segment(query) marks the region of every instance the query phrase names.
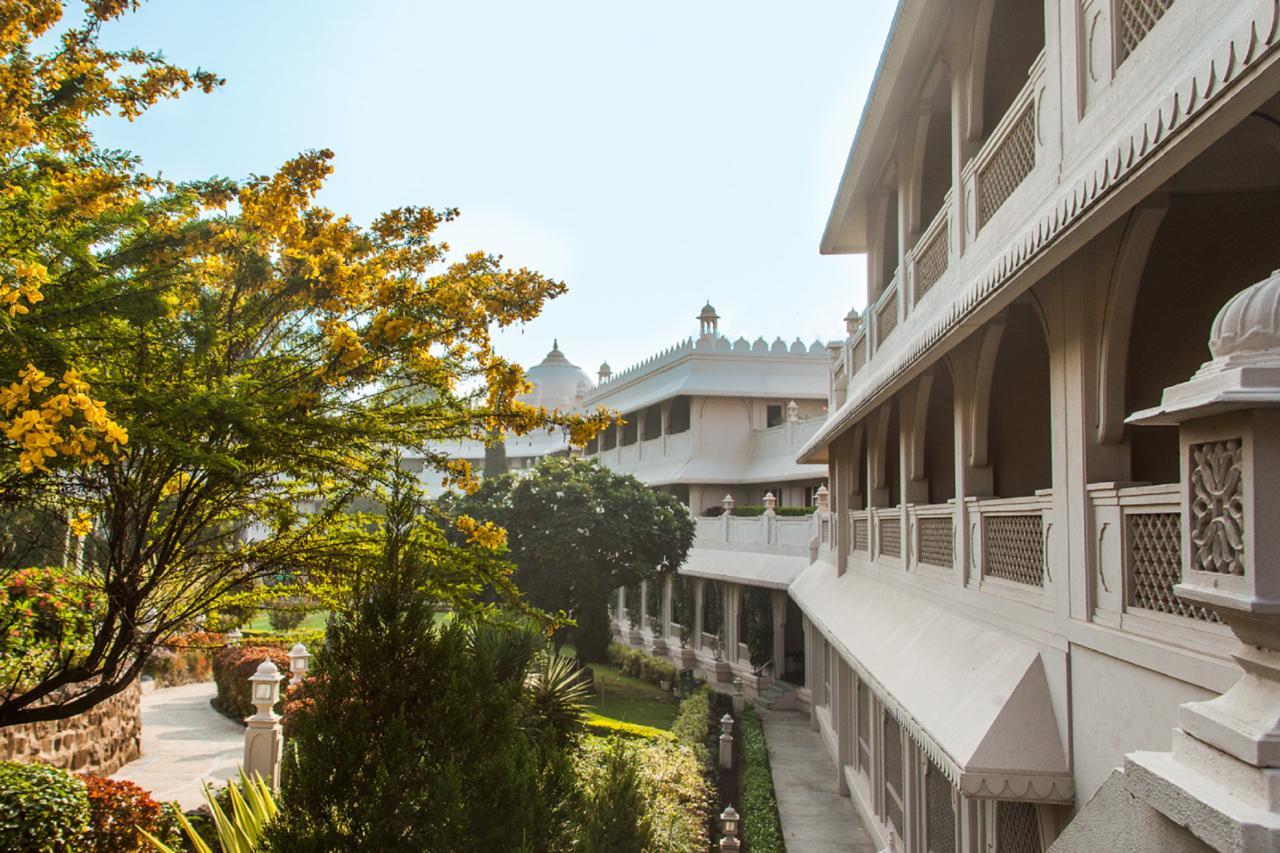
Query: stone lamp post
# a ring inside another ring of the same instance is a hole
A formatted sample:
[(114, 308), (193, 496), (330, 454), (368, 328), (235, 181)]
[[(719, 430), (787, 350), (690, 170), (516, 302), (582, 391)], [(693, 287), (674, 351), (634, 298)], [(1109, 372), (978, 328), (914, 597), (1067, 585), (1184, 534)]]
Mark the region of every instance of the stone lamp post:
[(274, 789), (279, 789), (283, 738), (280, 718), (273, 710), (279, 699), (281, 675), (275, 664), (269, 660), (264, 660), (250, 679), (252, 701), (256, 709), (256, 713), (246, 719), (245, 747), (243, 769), (250, 778), (256, 773)]
[(720, 850), (724, 853), (740, 850), (740, 843), (737, 837), (739, 829), (740, 816), (730, 804), (721, 814), (720, 818), (723, 837), (720, 843)]
[(1240, 640), (1233, 657), (1243, 671), (1241, 679), (1219, 698), (1181, 705), (1171, 753), (1139, 752), (1127, 756), (1126, 785), (1131, 792), (1217, 850), (1280, 850), (1280, 275), (1280, 271), (1229, 299), (1214, 320), (1209, 346), (1212, 357), (1189, 381), (1166, 389), (1160, 406), (1131, 416), (1129, 423), (1179, 426), (1182, 503), (1182, 582), (1175, 587), (1178, 597), (1212, 609)]
[(288, 656), (290, 663), (291, 683), (296, 684), (306, 675), (309, 669), (309, 664), (310, 654), (302, 643), (297, 643), (290, 651)]

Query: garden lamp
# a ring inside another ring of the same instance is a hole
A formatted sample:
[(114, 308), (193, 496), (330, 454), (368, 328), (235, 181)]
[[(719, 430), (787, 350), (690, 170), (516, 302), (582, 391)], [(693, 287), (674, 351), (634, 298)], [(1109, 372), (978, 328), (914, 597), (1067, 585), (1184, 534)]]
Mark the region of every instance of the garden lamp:
[(308, 672), (310, 655), (303, 644), (299, 642), (289, 651), (290, 671), (294, 679), (299, 679), (305, 676)]

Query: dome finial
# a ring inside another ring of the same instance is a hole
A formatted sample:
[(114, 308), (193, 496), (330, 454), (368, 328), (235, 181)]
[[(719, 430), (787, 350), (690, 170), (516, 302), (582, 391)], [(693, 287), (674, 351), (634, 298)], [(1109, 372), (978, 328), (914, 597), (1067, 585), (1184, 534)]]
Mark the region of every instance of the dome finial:
[(701, 310), (697, 318), (699, 320), (701, 337), (718, 337), (718, 324), (719, 316), (714, 308), (708, 300)]

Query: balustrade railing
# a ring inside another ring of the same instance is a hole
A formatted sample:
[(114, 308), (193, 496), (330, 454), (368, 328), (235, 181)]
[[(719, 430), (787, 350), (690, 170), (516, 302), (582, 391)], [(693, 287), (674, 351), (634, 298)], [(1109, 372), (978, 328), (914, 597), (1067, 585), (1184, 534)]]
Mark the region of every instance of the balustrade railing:
[(1117, 53), (1117, 64), (1124, 61), (1147, 35), (1173, 4), (1174, 0), (1117, 0), (1115, 12), (1118, 18), (1116, 43)]
[(1156, 485), (1126, 485), (1103, 483), (1089, 486), (1092, 510), (1099, 606), (1105, 610), (1170, 615), (1208, 622), (1219, 621), (1212, 612), (1179, 599), (1174, 589), (1182, 574), (1181, 504), (1178, 484)]
[(1031, 587), (1044, 587), (1047, 576), (1046, 536), (1048, 532), (1044, 517), (1049, 507), (1050, 492), (1046, 490), (1034, 496), (1006, 499), (968, 500), (970, 519), (980, 540), (979, 565), (982, 580), (993, 579)]
[(900, 559), (902, 555), (902, 533), (900, 509), (896, 507), (884, 507), (872, 511), (875, 520), (876, 540), (876, 551), (878, 556)]
[(795, 555), (808, 555), (810, 545), (815, 539), (826, 544), (831, 543), (831, 518), (829, 514), (822, 516), (816, 513), (804, 516), (782, 516), (776, 515), (699, 517), (695, 518), (695, 547), (737, 550), (746, 550)]
[(899, 314), (899, 280), (896, 274), (894, 278), (879, 299), (875, 309), (875, 334), (876, 348), (879, 349), (883, 343), (892, 333), (898, 324)]
[(1028, 79), (984, 145), (963, 170), (961, 179), (966, 198), (971, 199), (970, 215), (975, 218), (974, 233), (980, 231), (1032, 172), (1036, 164), (1037, 124), (1035, 93), (1041, 84), (1044, 76), (1044, 54), (1043, 50), (1030, 70)]
[(908, 508), (913, 526), (915, 559), (917, 563), (950, 570), (954, 567), (955, 542), (954, 527), (955, 508), (953, 504), (938, 504), (934, 505), (913, 505)]
[(941, 208), (923, 234), (908, 258), (908, 267), (911, 271), (912, 291), (912, 303), (916, 304), (947, 271), (950, 261), (951, 194), (949, 190)]
[(870, 551), (870, 520), (868, 511), (862, 510), (860, 511), (850, 511), (852, 538), (852, 550), (868, 555)]

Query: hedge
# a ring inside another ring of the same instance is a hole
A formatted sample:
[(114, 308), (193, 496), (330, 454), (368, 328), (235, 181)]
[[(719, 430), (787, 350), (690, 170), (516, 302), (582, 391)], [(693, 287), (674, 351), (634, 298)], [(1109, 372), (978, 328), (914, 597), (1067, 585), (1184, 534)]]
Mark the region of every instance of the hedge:
[(625, 674), (655, 685), (665, 681), (671, 686), (678, 682), (679, 672), (676, 667), (666, 660), (629, 647), (619, 643), (611, 643), (608, 650), (609, 662)]
[(747, 849), (754, 853), (784, 853), (785, 849), (778, 813), (773, 781), (763, 729), (753, 707), (748, 706), (743, 709), (741, 724), (742, 756), (742, 806), (743, 836)]
[[(786, 506), (775, 507), (775, 515), (781, 517), (811, 517), (816, 511), (816, 507)], [(759, 517), (765, 513), (766, 507), (759, 505), (743, 505), (734, 507), (730, 514), (736, 517)], [(723, 507), (710, 507), (703, 513), (704, 517), (719, 517), (723, 515)]]
[(672, 725), (671, 732), (679, 743), (706, 752), (711, 732), (711, 687), (703, 685), (690, 696), (681, 702), (676, 718)]
[(63, 770), (48, 765), (0, 762), (0, 849), (12, 853), (71, 853), (78, 850), (90, 823), (90, 803), (84, 782)]
[(84, 840), (78, 849), (84, 853), (148, 853), (154, 849), (141, 834), (139, 830), (144, 830), (171, 845), (180, 841), (180, 834), (175, 805), (157, 803), (147, 791), (131, 782), (88, 775), (80, 776), (85, 784), (90, 804), (90, 824)]
[[(267, 658), (271, 659), (283, 675), (287, 676), (289, 672), (289, 661), (285, 649), (275, 645), (247, 645), (243, 646), (230, 646), (219, 650), (214, 654), (212, 668), (216, 689), (216, 695), (213, 701), (214, 707), (224, 714), (241, 721), (254, 713), (255, 709), (251, 699), (251, 685), (248, 679), (255, 673), (260, 663)], [(281, 680), (281, 696), (284, 696), (289, 681)], [(275, 707), (278, 714), (282, 709), (282, 702)]]
[(605, 737), (612, 735), (649, 740), (674, 741), (676, 737), (669, 731), (653, 727), (630, 723), (601, 716), (594, 713), (588, 713), (585, 723), (589, 734)]

